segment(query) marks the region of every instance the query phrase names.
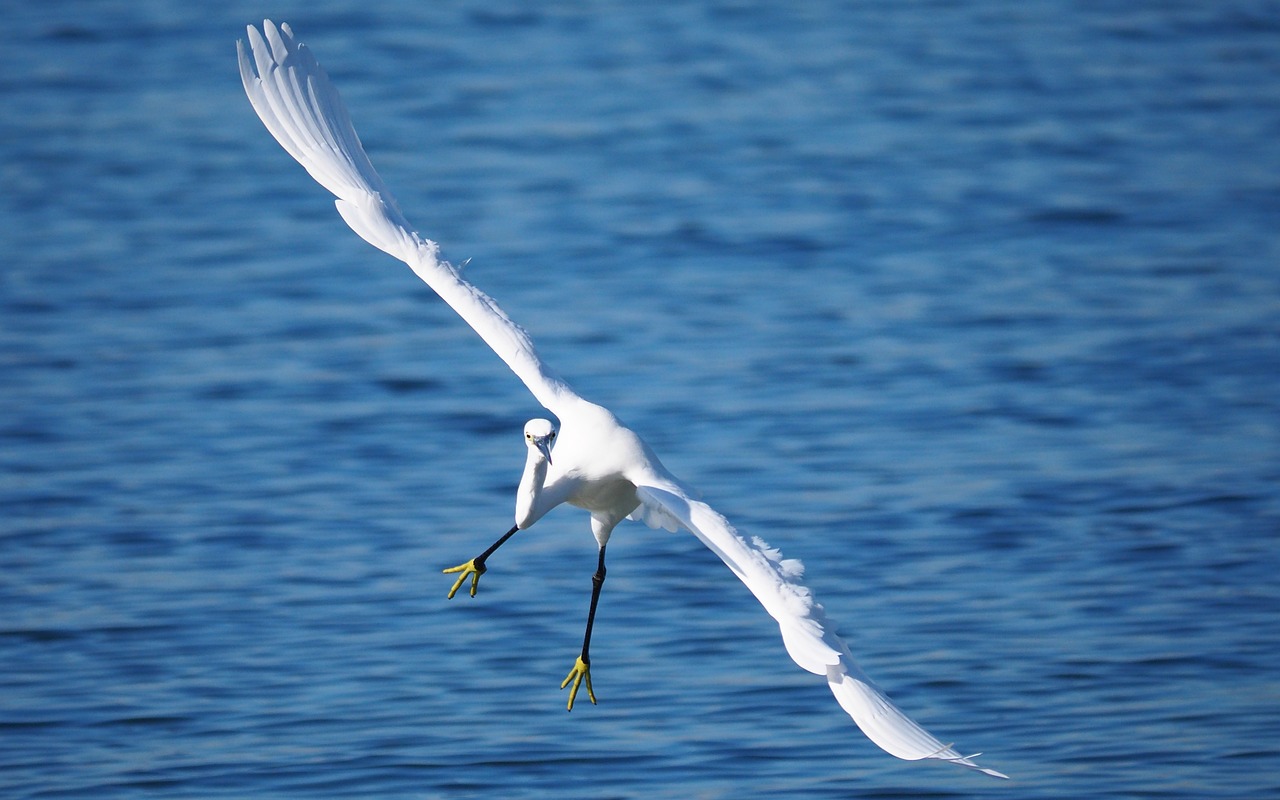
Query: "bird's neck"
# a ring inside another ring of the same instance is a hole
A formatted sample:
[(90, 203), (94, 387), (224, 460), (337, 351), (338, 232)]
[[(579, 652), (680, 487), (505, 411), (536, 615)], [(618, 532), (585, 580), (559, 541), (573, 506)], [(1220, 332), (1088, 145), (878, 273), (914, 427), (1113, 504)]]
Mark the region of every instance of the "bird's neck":
[(548, 469), (547, 459), (540, 453), (530, 447), (525, 467), (517, 492), (515, 521), (519, 528), (527, 528), (535, 522), (545, 513), (545, 509), (540, 508), (538, 501), (544, 486)]

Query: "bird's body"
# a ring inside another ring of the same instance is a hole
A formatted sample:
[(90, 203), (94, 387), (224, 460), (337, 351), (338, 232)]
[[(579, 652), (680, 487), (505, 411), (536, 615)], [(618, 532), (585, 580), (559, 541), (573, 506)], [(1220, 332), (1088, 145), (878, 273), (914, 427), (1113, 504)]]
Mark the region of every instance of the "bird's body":
[(276, 140), (336, 197), (340, 215), (365, 241), (405, 262), (484, 339), (531, 391), (535, 398), (559, 419), (559, 428), (547, 420), (531, 420), (524, 429), (529, 452), (516, 497), (515, 526), (479, 556), (446, 572), (460, 573), (449, 597), (470, 577), (473, 597), (487, 558), (518, 531), (530, 527), (554, 507), (566, 503), (587, 510), (600, 552), (582, 651), (564, 685), (571, 684), (569, 708), (583, 679), (591, 696), (588, 645), (605, 571), (605, 547), (616, 525), (629, 517), (655, 527), (691, 532), (720, 558), (749, 589), (778, 624), (787, 652), (803, 669), (825, 677), (838, 702), (872, 741), (893, 755), (907, 760), (940, 759), (999, 777), (1006, 776), (981, 766), (932, 736), (901, 711), (854, 663), (852, 655), (802, 581), (800, 562), (786, 559), (759, 538), (747, 539), (663, 466), (652, 450), (608, 410), (579, 396), (544, 363), (524, 330), (509, 319), (493, 300), (462, 278), (457, 268), (438, 258), (438, 247), (414, 232), (368, 160), (341, 99), (308, 49), (294, 40), (291, 29), (266, 21), (261, 32), (249, 26), (249, 50), (239, 46), (241, 77), (253, 107)]
[[(598, 544), (605, 544), (613, 527), (633, 513), (640, 504), (636, 486), (652, 484), (656, 481), (676, 482), (644, 441), (606, 409), (589, 401), (579, 400), (565, 416), (555, 440), (554, 460), (545, 464), (537, 459), (538, 451), (532, 448), (528, 454), (534, 463), (528, 467), (517, 493), (516, 525), (522, 529), (529, 527), (554, 507), (566, 503), (584, 509), (591, 514)], [(545, 469), (545, 476), (538, 486), (531, 479)]]

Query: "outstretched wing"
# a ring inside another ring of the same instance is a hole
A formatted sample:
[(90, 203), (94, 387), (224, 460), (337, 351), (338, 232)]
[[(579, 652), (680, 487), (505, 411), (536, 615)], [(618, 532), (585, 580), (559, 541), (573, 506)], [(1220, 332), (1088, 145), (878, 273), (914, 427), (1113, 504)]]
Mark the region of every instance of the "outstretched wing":
[(251, 104), (274, 138), (302, 165), (315, 180), (335, 195), (338, 212), (353, 230), (372, 245), (403, 261), (467, 322), (524, 383), (540, 403), (553, 413), (576, 394), (542, 362), (526, 332), (512, 321), (492, 299), (463, 279), (455, 266), (439, 259), (437, 244), (419, 237), (412, 229), (371, 164), (356, 133), (342, 98), (308, 48), (296, 41), (287, 23), (278, 27), (266, 19), (261, 34), (254, 26), (248, 26), (248, 53), (242, 42), (237, 43), (241, 76)]
[(662, 479), (636, 489), (642, 506), (632, 515), (657, 527), (669, 527), (672, 519), (689, 530), (720, 558), (749, 589), (779, 625), (788, 654), (803, 669), (825, 677), (838, 702), (867, 736), (889, 754), (905, 760), (938, 759), (962, 765), (998, 778), (1007, 778), (1001, 772), (982, 767), (930, 734), (892, 703), (888, 696), (871, 681), (855, 663), (847, 645), (835, 633), (809, 589), (800, 582), (803, 571), (800, 561), (783, 559), (780, 553), (758, 538), (748, 541), (721, 515), (705, 503), (690, 497), (682, 487)]

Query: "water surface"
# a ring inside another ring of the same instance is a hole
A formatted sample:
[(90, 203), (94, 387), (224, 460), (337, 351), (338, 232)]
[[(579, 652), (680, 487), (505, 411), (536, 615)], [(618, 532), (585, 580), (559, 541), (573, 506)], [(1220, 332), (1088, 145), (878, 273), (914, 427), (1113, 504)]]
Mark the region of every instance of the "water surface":
[(253, 116), (237, 80), (233, 43), (263, 7), (154, 2), (36, 4), (10, 11), (0, 49), (3, 269), (0, 284), (0, 793), (8, 797), (955, 797), (1236, 798), (1280, 792), (1280, 577), (1280, 19), (1271, 3), (804, 4), (803, 10), (740, 2), (543, 4), (307, 2), (272, 5), (317, 52), (347, 97), (366, 145), (412, 220), (534, 335), (547, 359), (587, 396), (613, 408), (732, 521), (806, 562), (811, 584), (869, 672), (927, 727), (1016, 778), (1002, 785), (946, 766), (899, 763), (864, 740), (819, 682), (790, 664), (773, 624), (728, 572), (691, 537), (624, 526), (615, 536), (592, 656), (599, 704), (566, 714), (558, 687), (578, 648), (596, 554), (584, 517), (567, 508), (515, 539), (492, 562), (478, 598), (447, 601), (441, 568), (467, 559), (508, 527), (526, 420), (541, 411), (499, 361), (409, 272), (359, 241)]

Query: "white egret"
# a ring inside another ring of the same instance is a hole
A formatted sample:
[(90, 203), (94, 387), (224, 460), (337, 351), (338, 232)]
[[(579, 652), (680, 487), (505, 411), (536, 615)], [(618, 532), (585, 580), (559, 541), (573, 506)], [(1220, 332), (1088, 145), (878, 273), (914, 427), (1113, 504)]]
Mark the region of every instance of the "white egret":
[(255, 111), (278, 142), (324, 187), (337, 197), (336, 208), (348, 225), (370, 244), (403, 261), (474, 329), (530, 390), (536, 399), (561, 422), (558, 430), (549, 420), (531, 420), (524, 429), (528, 453), (517, 495), (514, 526), (484, 553), (444, 572), (460, 574), (449, 593), (450, 599), (469, 577), (472, 597), (491, 554), (519, 530), (526, 529), (564, 502), (588, 510), (599, 551), (582, 649), (562, 687), (570, 686), (569, 709), (583, 681), (593, 704), (589, 648), (596, 607), (605, 578), (605, 550), (614, 527), (627, 517), (670, 530), (687, 529), (716, 554), (749, 589), (779, 625), (786, 651), (802, 669), (824, 677), (839, 703), (873, 742), (901, 760), (940, 759), (1003, 778), (1002, 773), (982, 767), (930, 734), (896, 707), (855, 663), (847, 645), (836, 634), (801, 578), (801, 563), (786, 559), (759, 538), (747, 539), (663, 466), (647, 445), (608, 410), (579, 396), (541, 360), (525, 331), (510, 320), (493, 300), (462, 278), (456, 267), (438, 257), (438, 246), (414, 232), (369, 161), (339, 95), (307, 47), (296, 41), (290, 28), (266, 20), (261, 31), (248, 26), (248, 50), (238, 41), (239, 65), (245, 89)]

